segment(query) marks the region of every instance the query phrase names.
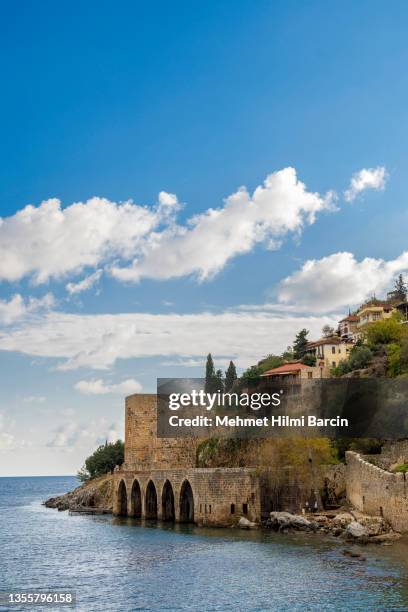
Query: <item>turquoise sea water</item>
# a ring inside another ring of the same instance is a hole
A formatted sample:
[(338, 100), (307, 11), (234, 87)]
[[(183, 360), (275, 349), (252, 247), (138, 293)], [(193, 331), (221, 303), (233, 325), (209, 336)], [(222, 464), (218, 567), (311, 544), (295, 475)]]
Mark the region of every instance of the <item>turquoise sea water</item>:
[(408, 610), (407, 558), (408, 545), (401, 543), (391, 547), (373, 546), (358, 549), (367, 559), (363, 562), (346, 557), (341, 553), (346, 547), (340, 542), (306, 534), (284, 535), (251, 531), (202, 529), (191, 526), (172, 526), (143, 525), (130, 519), (115, 519), (111, 517), (70, 516), (67, 512), (45, 509), (41, 504), (42, 500), (73, 488), (77, 483), (73, 477), (43, 477), (39, 478), (0, 478), (0, 590), (66, 589), (76, 591), (77, 609), (87, 611), (122, 611), (145, 610), (159, 611), (192, 610), (202, 611), (319, 610)]

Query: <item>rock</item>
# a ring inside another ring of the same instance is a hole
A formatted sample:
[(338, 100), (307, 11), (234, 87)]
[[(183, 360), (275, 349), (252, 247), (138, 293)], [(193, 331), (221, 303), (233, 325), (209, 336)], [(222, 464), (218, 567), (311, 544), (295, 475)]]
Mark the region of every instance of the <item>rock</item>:
[(356, 521), (353, 521), (347, 526), (346, 531), (346, 536), (355, 539), (359, 539), (367, 537), (368, 533), (365, 527), (360, 523)]
[(48, 508), (54, 508), (60, 511), (64, 511), (69, 510), (78, 511), (78, 508), (94, 508), (112, 511), (113, 501), (113, 478), (111, 474), (107, 474), (86, 482), (72, 491), (60, 496), (51, 498), (42, 503)]
[(250, 521), (244, 517), (240, 517), (238, 524), (238, 527), (242, 529), (252, 529), (257, 528), (258, 525), (255, 523)]
[(364, 556), (359, 553), (345, 549), (345, 550), (342, 551), (342, 555), (357, 559), (361, 561), (365, 561), (366, 559)]
[(386, 545), (390, 545), (395, 541), (401, 538), (402, 536), (401, 534), (391, 531), (389, 533), (385, 533), (377, 536), (372, 536), (369, 541), (375, 543)]
[(350, 513), (346, 512), (342, 512), (344, 513), (337, 514), (333, 520), (333, 524), (337, 527), (341, 527), (345, 528), (348, 525), (355, 520), (353, 516)]
[(280, 531), (290, 528), (299, 529), (311, 529), (316, 526), (310, 521), (304, 517), (300, 515), (295, 515), (288, 512), (271, 512), (269, 520), (268, 525), (273, 528)]
[(364, 526), (369, 536), (378, 536), (387, 532), (389, 528), (386, 523), (382, 517), (372, 516), (360, 516), (358, 520), (359, 523)]

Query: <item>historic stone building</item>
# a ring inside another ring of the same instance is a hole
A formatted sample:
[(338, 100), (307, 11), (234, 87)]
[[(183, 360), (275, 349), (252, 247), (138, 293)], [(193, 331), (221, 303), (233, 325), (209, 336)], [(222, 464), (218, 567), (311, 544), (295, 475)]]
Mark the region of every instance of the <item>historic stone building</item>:
[(158, 438), (156, 434), (157, 424), (157, 396), (152, 394), (136, 394), (126, 398), (125, 413), (125, 460), (123, 465), (114, 472), (114, 513), (118, 515), (181, 522), (192, 522), (204, 525), (230, 525), (236, 523), (242, 515), (252, 521), (260, 521), (265, 497), (265, 487), (260, 487), (262, 479), (255, 468), (195, 468), (197, 441), (185, 438), (175, 439)]

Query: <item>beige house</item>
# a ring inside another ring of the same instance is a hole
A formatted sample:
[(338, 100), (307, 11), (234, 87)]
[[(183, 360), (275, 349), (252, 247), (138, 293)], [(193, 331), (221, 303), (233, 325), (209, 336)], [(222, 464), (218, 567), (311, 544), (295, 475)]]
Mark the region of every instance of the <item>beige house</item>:
[(314, 342), (309, 342), (306, 349), (306, 353), (316, 356), (316, 364), (318, 367), (322, 367), (330, 369), (338, 366), (340, 361), (348, 358), (348, 354), (352, 347), (352, 345), (343, 341), (338, 336), (323, 338)]
[(357, 329), (361, 329), (365, 325), (376, 322), (380, 320), (387, 319), (392, 316), (393, 307), (388, 304), (374, 304), (372, 305), (363, 305), (356, 314), (358, 318)]
[(356, 333), (359, 320), (358, 316), (349, 314), (349, 315), (340, 321), (338, 325), (339, 334), (340, 338), (344, 341), (354, 341), (354, 334)]

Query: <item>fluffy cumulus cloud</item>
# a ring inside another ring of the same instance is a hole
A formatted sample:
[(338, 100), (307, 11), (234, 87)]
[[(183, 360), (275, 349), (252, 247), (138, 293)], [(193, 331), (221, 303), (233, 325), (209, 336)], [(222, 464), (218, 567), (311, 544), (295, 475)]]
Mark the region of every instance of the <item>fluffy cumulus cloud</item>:
[(150, 207), (138, 205), (132, 202), (116, 203), (103, 198), (94, 197), (85, 202), (78, 202), (63, 208), (59, 199), (49, 199), (37, 207), (29, 205), (12, 216), (0, 219), (0, 280), (17, 281), (27, 276), (37, 284), (87, 272), (86, 278), (71, 281), (66, 286), (68, 293), (75, 294), (88, 289), (98, 281), (104, 268), (119, 280), (135, 282), (144, 277), (169, 278), (194, 274), (201, 279), (209, 278), (219, 271), (234, 257), (250, 251), (259, 243), (270, 249), (278, 249), (282, 241), (289, 233), (298, 235), (304, 227), (313, 223), (320, 212), (333, 209), (334, 193), (322, 195), (307, 190), (306, 186), (299, 180), (294, 168), (286, 168), (267, 176), (263, 184), (257, 187), (251, 195), (244, 186), (231, 194), (220, 208), (209, 208), (206, 212), (192, 217), (183, 225), (176, 223), (176, 213), (181, 208), (176, 195), (161, 191), (156, 206)]
[(30, 314), (36, 313), (50, 309), (54, 306), (55, 302), (53, 295), (50, 292), (41, 298), (23, 298), (20, 294), (16, 294), (8, 300), (0, 300), (0, 323), (7, 325)]
[[(296, 316), (296, 314), (246, 310), (228, 311), (217, 314), (204, 312), (196, 314), (158, 314), (138, 313), (107, 315), (85, 315), (50, 312), (40, 320), (28, 320), (0, 331), (0, 350), (15, 351), (32, 356), (58, 359), (58, 368), (64, 370), (85, 367), (104, 369), (111, 367), (118, 359), (146, 357), (159, 357), (167, 360), (182, 359), (201, 359), (211, 351), (217, 358), (234, 359), (239, 366), (246, 367), (271, 351), (282, 351), (293, 339), (294, 332), (304, 327), (311, 330), (311, 337), (320, 335), (321, 327), (326, 323), (332, 325), (336, 323), (336, 316)], [(96, 389), (105, 389), (106, 385), (98, 381)]]
[(359, 194), (368, 189), (377, 190), (384, 190), (387, 177), (387, 173), (385, 167), (379, 166), (375, 168), (364, 168), (353, 174), (349, 188), (344, 193), (345, 200), (348, 202), (354, 201)]
[(116, 278), (125, 281), (137, 281), (144, 277), (167, 279), (173, 277), (179, 277), (193, 274), (202, 280), (209, 278), (217, 273), (234, 257), (249, 252), (258, 244), (262, 244), (269, 249), (277, 249), (287, 234), (299, 234), (305, 226), (314, 223), (317, 214), (325, 210), (334, 210), (335, 195), (331, 192), (323, 196), (307, 190), (305, 184), (298, 179), (294, 168), (286, 168), (267, 176), (263, 184), (257, 187), (251, 195), (244, 186), (226, 198), (223, 208), (210, 208), (204, 213), (191, 218), (186, 226), (174, 225), (155, 235), (154, 239), (145, 244), (141, 256), (135, 259), (130, 267), (114, 266), (111, 271)]
[(173, 195), (162, 192), (159, 196), (159, 202), (156, 206), (149, 208), (128, 202), (119, 204), (103, 198), (93, 198), (83, 203), (79, 202), (62, 209), (60, 200), (54, 199), (47, 200), (37, 207), (29, 205), (12, 216), (0, 219), (0, 280), (16, 281), (30, 274), (36, 283), (43, 283), (52, 278), (57, 279), (67, 275), (79, 273), (86, 268), (96, 268), (100, 264), (116, 257), (127, 259), (132, 258), (143, 242), (149, 239), (152, 232), (163, 224), (169, 225), (171, 218), (178, 206), (177, 198)]
[(128, 379), (116, 384), (109, 384), (100, 379), (83, 380), (79, 381), (75, 384), (75, 389), (86, 395), (100, 395), (111, 394), (128, 395), (134, 393), (140, 393), (142, 389), (142, 385), (136, 380), (132, 378)]
[(297, 309), (310, 310), (317, 312), (326, 312), (360, 303), (374, 294), (383, 295), (392, 284), (393, 280), (397, 274), (408, 271), (408, 252), (403, 253), (395, 259), (387, 261), (382, 259), (366, 258), (358, 262), (352, 253), (346, 252), (341, 252), (316, 260), (310, 260), (305, 262), (301, 269), (284, 279), (280, 285), (278, 295), (280, 303), (293, 304)]

